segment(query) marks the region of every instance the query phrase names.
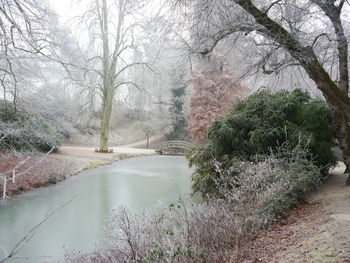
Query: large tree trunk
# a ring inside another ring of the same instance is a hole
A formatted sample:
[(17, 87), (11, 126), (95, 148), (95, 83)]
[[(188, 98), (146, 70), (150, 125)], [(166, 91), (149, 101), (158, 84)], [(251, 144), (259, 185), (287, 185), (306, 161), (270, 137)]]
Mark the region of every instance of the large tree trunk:
[(108, 152), (109, 127), (110, 121), (110, 117), (112, 109), (113, 92), (112, 91), (110, 81), (110, 58), (108, 33), (108, 22), (107, 18), (108, 16), (107, 1), (103, 0), (102, 4), (102, 13), (99, 15), (103, 46), (103, 54), (102, 58), (103, 70), (103, 98), (102, 116), (100, 136), (100, 152)]
[[(346, 173), (349, 173), (350, 163), (350, 128), (349, 121), (343, 111), (333, 111), (332, 116), (333, 125), (334, 131), (338, 140), (340, 149), (342, 150), (343, 158), (344, 162), (346, 166)], [(346, 183), (346, 184), (350, 186), (350, 173)]]
[(112, 90), (106, 89), (108, 90), (104, 93), (103, 102), (103, 108), (101, 125), (100, 140), (100, 151), (103, 152), (108, 152), (108, 145), (109, 133), (110, 119), (112, 108), (113, 95), (111, 91)]
[[(338, 141), (339, 146), (342, 152), (343, 159), (346, 166), (346, 172), (348, 172), (350, 168), (350, 100), (345, 91), (341, 90), (336, 84), (329, 76), (326, 72), (322, 67), (316, 58), (313, 52), (309, 60), (299, 60), (309, 75), (311, 79), (313, 79), (317, 85), (317, 86), (322, 92), (325, 98), (331, 109), (332, 115), (332, 124), (333, 132), (336, 137)], [(350, 173), (346, 183), (346, 184), (346, 185), (350, 185)]]

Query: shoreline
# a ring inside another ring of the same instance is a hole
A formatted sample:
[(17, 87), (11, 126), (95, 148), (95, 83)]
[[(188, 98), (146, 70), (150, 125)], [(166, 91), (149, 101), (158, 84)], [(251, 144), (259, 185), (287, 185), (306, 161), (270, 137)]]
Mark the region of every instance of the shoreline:
[(121, 160), (140, 157), (145, 156), (153, 156), (157, 155), (156, 151), (148, 153), (144, 152), (137, 153), (139, 152), (131, 153), (96, 153), (96, 156), (90, 155), (92, 156), (85, 156), (70, 154), (59, 152), (52, 155), (53, 158), (68, 160), (74, 162), (73, 166), (75, 166), (72, 172), (65, 177), (75, 176), (82, 172), (86, 170), (93, 169), (102, 166), (111, 164)]
[[(51, 153), (43, 163), (49, 165), (41, 169), (34, 169), (18, 178), (15, 184), (10, 181), (7, 182), (7, 199), (0, 199), (1, 202), (34, 190), (52, 185), (65, 181), (71, 177), (77, 176), (82, 172), (87, 170), (114, 163), (121, 160), (145, 156), (153, 156), (158, 155), (154, 149), (142, 149), (123, 147), (112, 147), (114, 153), (96, 153), (92, 147), (70, 146), (63, 146), (55, 153)], [(51, 169), (52, 176), (43, 181), (40, 181), (41, 177), (49, 173), (46, 168)], [(3, 183), (0, 181), (0, 191), (2, 194), (3, 188)], [(56, 167), (51, 167), (50, 163), (55, 163)], [(21, 186), (25, 183), (25, 187)]]

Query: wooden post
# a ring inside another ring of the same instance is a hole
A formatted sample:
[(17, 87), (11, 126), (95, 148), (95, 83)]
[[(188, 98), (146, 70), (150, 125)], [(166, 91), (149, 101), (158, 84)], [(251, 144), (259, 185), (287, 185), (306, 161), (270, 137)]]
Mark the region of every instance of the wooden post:
[(3, 198), (1, 199), (5, 199), (6, 197), (7, 180), (6, 176), (4, 176), (4, 180), (3, 191)]
[(146, 147), (148, 150), (149, 146), (149, 132), (146, 132), (147, 142)]
[(15, 172), (15, 168), (12, 173), (12, 183), (15, 184), (15, 174), (16, 176)]

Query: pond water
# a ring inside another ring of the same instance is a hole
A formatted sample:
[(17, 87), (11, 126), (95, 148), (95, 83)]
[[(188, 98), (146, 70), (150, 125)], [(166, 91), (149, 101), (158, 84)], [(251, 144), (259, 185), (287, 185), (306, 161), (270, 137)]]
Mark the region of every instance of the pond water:
[(85, 171), (80, 175), (58, 184), (27, 193), (0, 204), (0, 259), (4, 258), (5, 250), (9, 251), (32, 227), (40, 222), (47, 214), (77, 195), (73, 201), (61, 209), (41, 226), (27, 245), (18, 255), (16, 259), (8, 261), (17, 263), (28, 262), (32, 263), (43, 262), (55, 262), (64, 255), (67, 250), (78, 249), (91, 250), (96, 244), (101, 245), (104, 239), (103, 227), (105, 226), (112, 209), (122, 205), (127, 207), (133, 212), (137, 213), (157, 203), (164, 207), (181, 198), (190, 198), (191, 188), (190, 176), (192, 172), (183, 157), (163, 156), (153, 156), (128, 159), (107, 166)]

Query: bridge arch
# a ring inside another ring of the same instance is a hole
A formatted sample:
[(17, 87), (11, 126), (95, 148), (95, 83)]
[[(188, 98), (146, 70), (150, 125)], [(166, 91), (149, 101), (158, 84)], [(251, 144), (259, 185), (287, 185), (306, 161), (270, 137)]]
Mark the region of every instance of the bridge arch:
[(184, 151), (184, 152), (188, 152), (192, 150), (195, 146), (195, 144), (185, 141), (173, 140), (172, 141), (168, 141), (161, 143), (156, 151), (158, 153), (161, 155), (164, 154), (165, 151), (173, 149), (180, 149)]

